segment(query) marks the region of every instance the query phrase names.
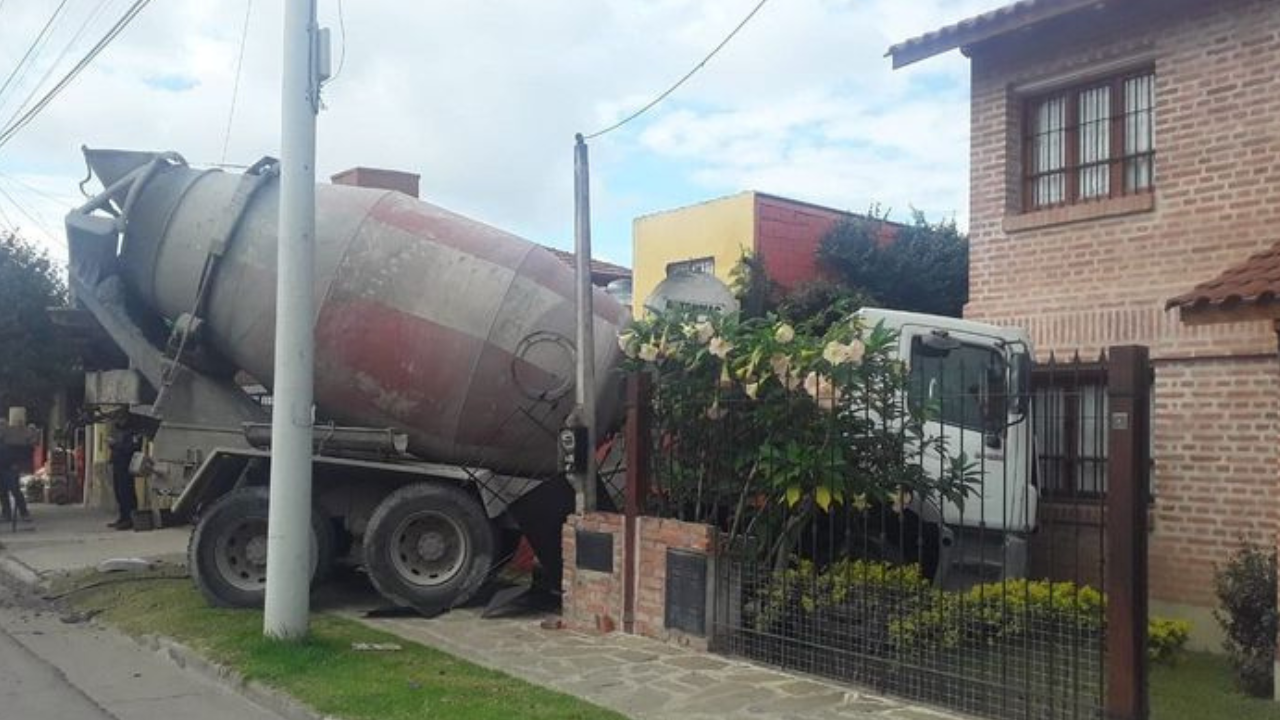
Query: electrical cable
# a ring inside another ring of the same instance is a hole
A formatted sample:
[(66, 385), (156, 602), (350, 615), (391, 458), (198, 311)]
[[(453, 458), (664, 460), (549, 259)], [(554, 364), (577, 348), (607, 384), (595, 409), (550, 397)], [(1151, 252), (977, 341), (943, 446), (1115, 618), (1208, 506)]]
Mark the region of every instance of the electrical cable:
[(4, 212), (3, 207), (0, 207), (0, 220), (3, 220), (4, 225), (9, 235), (16, 235), (18, 231), (18, 227), (14, 225), (8, 215)]
[(0, 179), (4, 179), (25, 190), (30, 193), (61, 205), (72, 204), (77, 204), (82, 201), (70, 195), (59, 195), (49, 191), (42, 189), (23, 180), (20, 177), (0, 171)]
[(52, 26), (56, 21), (69, 0), (62, 0), (32, 43), (7, 77), (3, 84), (0, 84), (0, 100), (2, 100), (6, 91), (32, 55), (42, 43)]
[(736, 27), (696, 65), (670, 87), (647, 104), (618, 122), (594, 133), (583, 136), (584, 140), (593, 139), (613, 131), (623, 126), (641, 116), (672, 94), (700, 70), (722, 49), (734, 38), (769, 0), (760, 0)]
[(254, 0), (246, 0), (245, 14), (241, 30), (241, 36), (235, 75), (220, 159), (220, 165), (226, 161), (237, 101), (245, 53), (249, 24)]
[(74, 80), (76, 76), (114, 40), (152, 0), (136, 0), (124, 14), (90, 50), (41, 100), (19, 119), (0, 132), (0, 148), (3, 148), (14, 135), (28, 124), (68, 85)]
[(347, 41), (343, 5), (343, 0), (337, 0), (337, 12), (339, 24), (341, 48), (337, 67), (331, 77), (326, 81), (326, 85), (333, 82), (342, 72), (345, 65), (345, 61), (347, 53)]
[(0, 196), (7, 200), (16, 209), (25, 217), (32, 222), (35, 227), (51, 237), (57, 237), (45, 224), (25, 209), (23, 205), (19, 203), (4, 189), (3, 185), (0, 185)]
[[(98, 4), (85, 18), (70, 40), (63, 48), (55, 60), (49, 65), (44, 74), (32, 87), (28, 94), (5, 122), (3, 127), (7, 127), (14, 119), (24, 112), (42, 87), (70, 52), (80, 41), (88, 29), (101, 15), (111, 0), (99, 0)], [(2, 100), (0, 100), (0, 108), (7, 104)], [(15, 88), (20, 87), (20, 82)]]

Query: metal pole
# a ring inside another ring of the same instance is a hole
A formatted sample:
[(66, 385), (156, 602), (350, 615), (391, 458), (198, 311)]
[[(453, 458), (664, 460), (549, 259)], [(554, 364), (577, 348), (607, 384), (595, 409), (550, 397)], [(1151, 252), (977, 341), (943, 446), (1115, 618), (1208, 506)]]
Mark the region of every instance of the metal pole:
[(596, 510), (596, 466), (595, 462), (596, 432), (595, 367), (593, 289), (591, 278), (591, 246), (588, 148), (581, 134), (577, 134), (575, 149), (575, 257), (577, 328), (576, 347), (576, 391), (577, 417), (587, 429), (587, 453), (585, 469), (578, 478), (576, 509), (579, 514)]
[(317, 35), (315, 0), (286, 0), (284, 20), (280, 184), (271, 465), (264, 634), (278, 639), (298, 639), (308, 633), (309, 589), (313, 561), (311, 536), (313, 361), (313, 272), (315, 212), (315, 130), (319, 85), (315, 46)]

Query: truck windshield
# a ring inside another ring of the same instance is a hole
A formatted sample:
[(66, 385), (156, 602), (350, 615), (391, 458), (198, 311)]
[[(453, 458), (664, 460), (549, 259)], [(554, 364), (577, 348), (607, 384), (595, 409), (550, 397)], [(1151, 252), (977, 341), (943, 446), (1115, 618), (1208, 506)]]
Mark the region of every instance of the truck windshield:
[(1007, 365), (1002, 353), (995, 348), (966, 343), (955, 343), (950, 347), (937, 347), (927, 343), (920, 336), (912, 339), (908, 388), (908, 401), (913, 410), (928, 410), (937, 421), (983, 432), (999, 432), (1007, 423)]

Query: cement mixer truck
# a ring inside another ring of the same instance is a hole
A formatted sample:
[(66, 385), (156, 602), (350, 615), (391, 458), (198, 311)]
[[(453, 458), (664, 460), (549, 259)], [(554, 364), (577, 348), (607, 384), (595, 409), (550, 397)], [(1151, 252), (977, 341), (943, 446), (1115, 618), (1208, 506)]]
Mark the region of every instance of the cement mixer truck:
[[(559, 590), (562, 526), (574, 499), (557, 461), (557, 436), (571, 408), (575, 360), (573, 271), (544, 247), (394, 191), (319, 184), (316, 199), (313, 577), (320, 578), (347, 552), (361, 560), (375, 588), (390, 601), (431, 615), (469, 600), (524, 535), (541, 561), (543, 590)], [(190, 572), (209, 603), (230, 607), (259, 605), (265, 592), (270, 410), (246, 388), (272, 386), (279, 165), (268, 157), (240, 174), (191, 167), (177, 154), (85, 149), (86, 163), (103, 188), (66, 217), (72, 296), (128, 357), (129, 369), (92, 374), (85, 383), (88, 404), (129, 408), (152, 425), (151, 452), (139, 469), (153, 489), (174, 495), (173, 516), (195, 523), (187, 554)], [(938, 529), (940, 579), (976, 558), (1000, 558), (1000, 574), (1021, 575), (1025, 569), (1025, 535), (1035, 529), (1036, 502), (1027, 392), (1031, 352), (1025, 333), (955, 319), (864, 309), (868, 322), (883, 323), (900, 333), (900, 354), (919, 374), (947, 374), (950, 363), (982, 362), (991, 399), (1001, 399), (1001, 428), (957, 422), (933, 427), (955, 447), (981, 448), (987, 475), (977, 513), (950, 507), (917, 509), (922, 521)], [(616, 425), (621, 407), (616, 336), (629, 314), (604, 291), (595, 294), (597, 435)], [(979, 539), (956, 547), (999, 546), (979, 553), (951, 552), (952, 539), (973, 530)]]
[[(561, 524), (574, 503), (572, 491), (557, 469), (557, 435), (573, 403), (575, 313), (572, 269), (541, 246), (399, 193), (322, 184), (317, 186), (313, 574), (321, 578), (344, 550), (357, 550), (376, 589), (396, 604), (432, 614), (470, 599), (512, 546), (511, 537), (526, 536), (542, 563), (547, 587), (559, 588)], [(153, 488), (174, 493), (173, 514), (195, 522), (188, 554), (190, 572), (207, 600), (222, 607), (261, 604), (265, 591), (267, 494), (270, 458), (269, 409), (244, 390), (245, 386), (272, 387), (278, 182), (276, 161), (265, 159), (241, 174), (191, 167), (177, 154), (85, 149), (86, 161), (103, 189), (66, 217), (72, 295), (128, 356), (130, 369), (97, 374), (86, 382), (89, 403), (125, 407), (149, 419), (155, 434), (145, 471)], [(600, 431), (614, 422), (620, 409), (615, 336), (629, 314), (602, 290), (594, 298)]]

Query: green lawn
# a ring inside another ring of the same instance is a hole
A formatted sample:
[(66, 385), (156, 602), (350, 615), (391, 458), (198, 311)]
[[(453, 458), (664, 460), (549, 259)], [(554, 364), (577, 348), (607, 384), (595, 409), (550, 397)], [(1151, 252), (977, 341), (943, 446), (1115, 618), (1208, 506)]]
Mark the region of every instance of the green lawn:
[[(155, 634), (171, 637), (242, 673), (247, 677), (286, 691), (322, 714), (354, 720), (387, 720), (445, 718), (460, 720), (519, 719), (598, 719), (623, 720), (621, 716), (564, 694), (550, 691), (366, 627), (351, 620), (324, 614), (313, 615), (310, 640), (295, 644), (266, 641), (261, 635), (261, 611), (209, 609), (187, 579), (115, 583), (73, 593), (69, 599), (79, 610), (98, 610), (109, 623), (132, 635)], [(353, 642), (398, 643), (404, 650), (395, 652), (358, 652), (351, 649)]]
[(1230, 670), (1224, 658), (1206, 653), (1188, 653), (1173, 667), (1157, 666), (1152, 669), (1150, 693), (1152, 706), (1152, 720), (1206, 720), (1212, 718), (1222, 718), (1230, 720), (1280, 720), (1280, 703), (1244, 696), (1234, 689)]

